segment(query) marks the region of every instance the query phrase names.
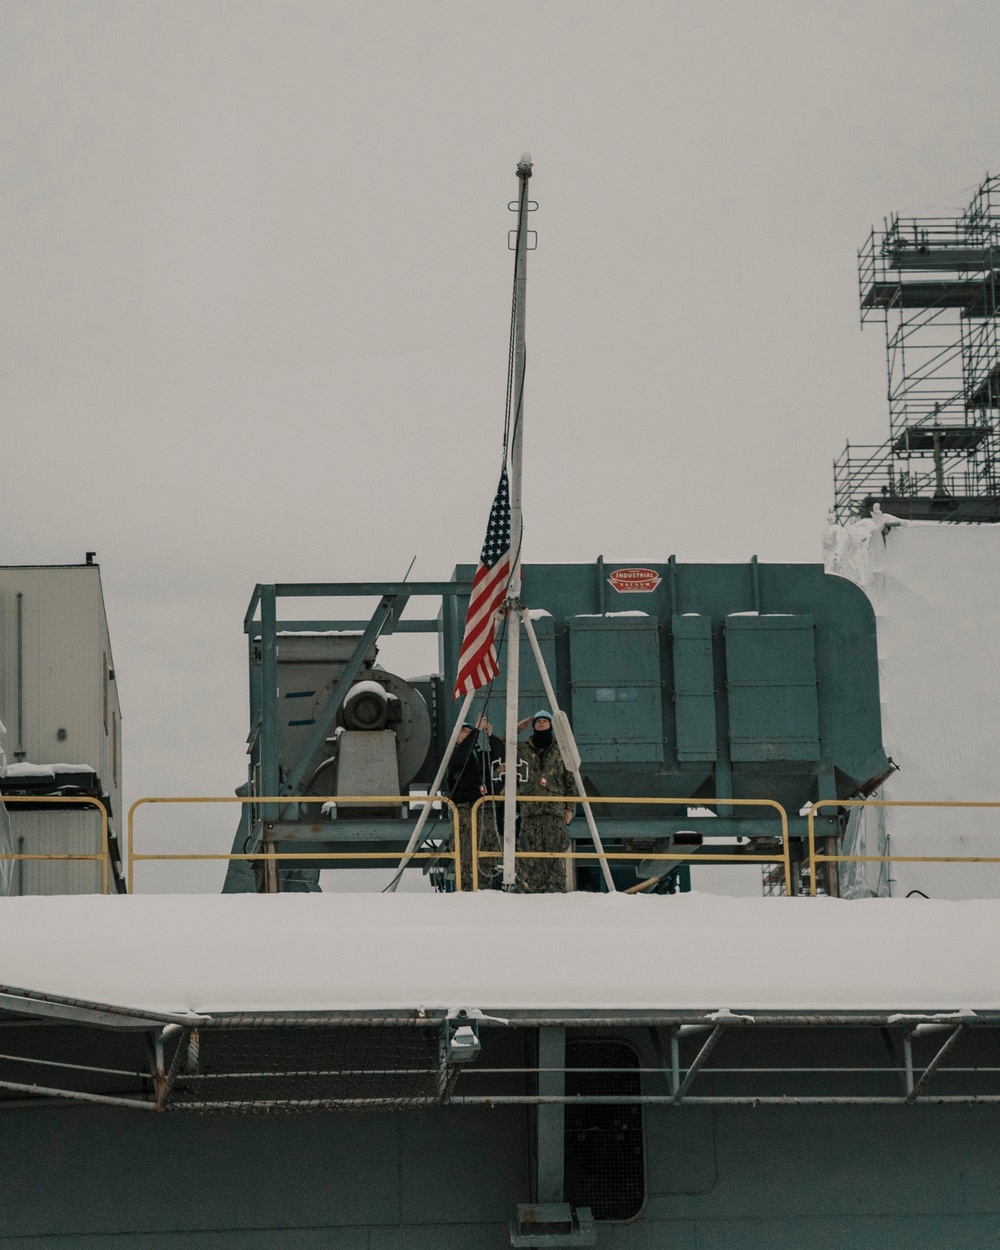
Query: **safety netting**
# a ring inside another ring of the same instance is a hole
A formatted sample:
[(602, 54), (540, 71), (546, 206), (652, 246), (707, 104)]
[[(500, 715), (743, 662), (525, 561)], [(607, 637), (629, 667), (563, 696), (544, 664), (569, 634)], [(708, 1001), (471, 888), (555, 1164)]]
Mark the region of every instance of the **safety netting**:
[(441, 1102), (448, 1092), (451, 1071), (443, 1056), (440, 1025), (401, 1023), (375, 1025), (241, 1019), (183, 1032), (167, 1061), (169, 1065), (160, 1103), (169, 1109), (208, 1113), (216, 1111), (264, 1113), (350, 1108), (368, 1109), (431, 1105)]

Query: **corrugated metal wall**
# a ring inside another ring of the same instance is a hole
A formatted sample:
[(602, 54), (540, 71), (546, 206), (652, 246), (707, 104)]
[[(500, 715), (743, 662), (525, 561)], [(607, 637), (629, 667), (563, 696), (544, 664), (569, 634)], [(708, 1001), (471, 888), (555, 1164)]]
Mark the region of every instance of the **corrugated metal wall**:
[[(16, 853), (35, 854), (102, 854), (102, 823), (98, 810), (48, 811), (19, 811), (20, 805), (11, 804), (9, 810), (13, 849)], [(8, 892), (12, 895), (41, 895), (95, 893), (102, 891), (102, 865), (95, 861), (54, 861), (15, 861)]]
[[(112, 803), (112, 826), (121, 829), (121, 713), (98, 565), (0, 567), (0, 717), (7, 729), (4, 745), (9, 763), (88, 765), (95, 770)], [(99, 817), (78, 812), (21, 813), (11, 804), (13, 834), (50, 844), (53, 851), (91, 852), (98, 844)], [(84, 892), (101, 886), (97, 865), (69, 864), (44, 868), (25, 864), (25, 892), (32, 893)]]

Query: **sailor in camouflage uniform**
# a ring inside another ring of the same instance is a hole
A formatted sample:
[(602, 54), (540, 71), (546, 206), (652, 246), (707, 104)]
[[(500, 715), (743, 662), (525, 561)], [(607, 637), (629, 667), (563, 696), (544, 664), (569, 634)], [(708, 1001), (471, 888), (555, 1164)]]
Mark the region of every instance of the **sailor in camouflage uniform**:
[[(521, 721), (519, 729), (531, 724), (533, 732), (527, 740), (519, 745), (518, 792), (520, 796), (541, 795), (573, 795), (577, 789), (574, 777), (566, 766), (553, 734), (551, 712), (541, 709), (529, 720)], [(575, 804), (541, 803), (522, 802), (518, 804), (520, 816), (518, 840), (519, 851), (541, 851), (564, 852), (571, 848), (567, 827), (575, 810)], [(517, 881), (519, 890), (526, 893), (565, 892), (567, 888), (567, 861), (563, 859), (529, 858), (517, 860)]]

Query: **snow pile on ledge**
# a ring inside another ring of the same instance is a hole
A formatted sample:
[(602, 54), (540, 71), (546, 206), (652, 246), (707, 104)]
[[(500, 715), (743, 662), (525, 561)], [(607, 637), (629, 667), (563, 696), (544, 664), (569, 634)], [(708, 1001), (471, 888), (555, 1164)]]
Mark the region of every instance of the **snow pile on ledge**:
[(9, 779), (35, 777), (54, 780), (57, 774), (95, 774), (95, 769), (89, 765), (67, 764), (42, 765), (30, 763), (17, 763), (6, 767), (4, 776)]
[(734, 898), (699, 894), (654, 897), (621, 895), (511, 896), (489, 892), (463, 895), (349, 894), (31, 897), (0, 899), (0, 984), (98, 1002), (169, 1012), (344, 1010), (476, 1007), (502, 1014), (504, 1009), (911, 1011), (1000, 1010), (1000, 900), (948, 902), (918, 899)]

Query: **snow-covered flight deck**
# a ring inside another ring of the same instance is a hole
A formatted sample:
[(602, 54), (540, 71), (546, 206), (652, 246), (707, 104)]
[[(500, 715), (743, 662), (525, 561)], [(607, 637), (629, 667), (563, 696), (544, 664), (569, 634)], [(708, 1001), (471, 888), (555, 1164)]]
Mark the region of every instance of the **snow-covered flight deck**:
[(66, 997), (157, 1012), (411, 1011), (417, 1009), (621, 1011), (932, 1012), (1000, 1010), (1000, 900), (936, 901), (920, 899), (739, 898), (698, 894), (653, 897), (591, 894), (516, 896), (484, 892), (464, 895), (348, 894), (27, 897), (6, 899), (0, 913), (0, 985)]

